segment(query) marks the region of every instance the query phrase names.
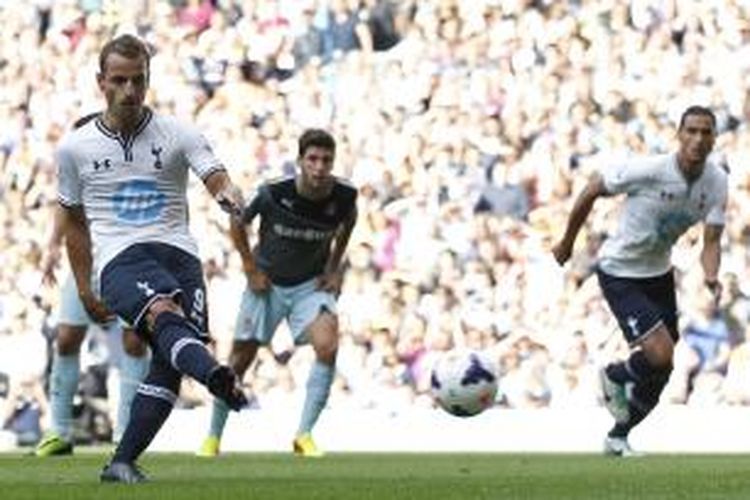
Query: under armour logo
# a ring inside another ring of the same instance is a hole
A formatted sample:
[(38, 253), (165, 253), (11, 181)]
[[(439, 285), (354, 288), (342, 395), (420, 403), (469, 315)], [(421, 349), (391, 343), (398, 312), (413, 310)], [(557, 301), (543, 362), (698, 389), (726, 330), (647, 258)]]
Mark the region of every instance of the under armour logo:
[(163, 165), (160, 155), (163, 150), (163, 147), (157, 147), (153, 144), (151, 147), (151, 153), (155, 158), (155, 160), (153, 166), (156, 169), (162, 169)]
[(638, 321), (637, 317), (629, 316), (626, 321), (634, 336), (637, 337), (641, 334), (640, 333), (638, 326)]
[(110, 169), (111, 167), (111, 162), (109, 158), (105, 158), (104, 160), (98, 161), (94, 160), (93, 163), (95, 172), (96, 171), (100, 170), (102, 168), (106, 169)]
[(143, 292), (146, 297), (150, 297), (154, 295), (156, 293), (154, 289), (151, 288), (149, 283), (147, 281), (145, 282), (136, 282), (137, 288)]

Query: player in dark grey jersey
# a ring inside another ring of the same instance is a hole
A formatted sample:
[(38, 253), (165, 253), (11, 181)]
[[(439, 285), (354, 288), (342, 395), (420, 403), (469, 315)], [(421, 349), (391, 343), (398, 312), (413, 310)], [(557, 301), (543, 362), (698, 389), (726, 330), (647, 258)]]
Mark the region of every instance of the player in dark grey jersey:
[[(317, 356), (310, 372), (301, 419), (293, 445), (294, 452), (302, 456), (318, 456), (322, 454), (312, 439), (311, 431), (326, 403), (334, 374), (338, 340), (338, 323), (336, 313), (336, 297), (340, 289), (343, 275), (341, 261), (357, 217), (355, 188), (332, 175), (336, 144), (333, 137), (327, 131), (312, 129), (304, 132), (299, 141), (299, 175), (270, 182), (261, 186), (245, 211), (242, 224), (234, 224), (232, 228), (233, 241), (241, 256), (248, 283), (238, 315), (230, 362), (235, 371), (242, 376), (254, 359), (259, 346), (268, 344), (281, 321), (286, 318), (296, 345), (310, 342)], [(217, 398), (214, 404), (210, 430), (198, 454), (202, 456), (216, 456), (219, 452), (220, 440), (228, 413), (226, 404)], [(258, 244), (252, 251), (249, 246), (246, 228), (256, 216), (260, 217)]]

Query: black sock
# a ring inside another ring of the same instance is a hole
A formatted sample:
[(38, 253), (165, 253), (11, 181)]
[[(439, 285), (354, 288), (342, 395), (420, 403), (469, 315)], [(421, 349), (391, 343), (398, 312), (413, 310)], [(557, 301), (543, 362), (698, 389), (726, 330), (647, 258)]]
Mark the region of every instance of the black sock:
[(201, 341), (197, 337), (197, 333), (194, 328), (185, 318), (178, 314), (170, 312), (163, 312), (158, 315), (154, 323), (154, 343), (162, 357), (180, 372), (188, 375), (205, 385), (209, 373), (218, 364)]
[(616, 382), (623, 384), (627, 382), (631, 382), (636, 383), (642, 380), (649, 378), (655, 371), (648, 361), (642, 350), (635, 350), (626, 361), (609, 364), (606, 369), (607, 376)]
[(657, 405), (661, 394), (668, 381), (672, 367), (653, 372), (650, 376), (636, 383), (628, 400), (628, 405), (629, 417), (627, 421), (615, 424), (608, 434), (611, 437), (626, 437), (633, 428), (646, 418)]
[(166, 420), (170, 413), (179, 392), (179, 388), (182, 375), (163, 359), (159, 354), (155, 353), (152, 357), (151, 365), (149, 373), (138, 389), (130, 409), (130, 419), (113, 457), (112, 461), (133, 463), (146, 449)]

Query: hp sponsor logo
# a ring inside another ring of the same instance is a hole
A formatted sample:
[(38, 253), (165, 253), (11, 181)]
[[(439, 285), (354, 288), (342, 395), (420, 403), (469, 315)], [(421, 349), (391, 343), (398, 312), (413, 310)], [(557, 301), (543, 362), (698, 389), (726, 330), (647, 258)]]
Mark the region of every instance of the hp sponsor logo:
[(114, 212), (120, 221), (136, 225), (143, 225), (153, 222), (159, 218), (166, 205), (166, 196), (159, 190), (155, 181), (151, 180), (132, 180), (119, 184), (112, 198)]

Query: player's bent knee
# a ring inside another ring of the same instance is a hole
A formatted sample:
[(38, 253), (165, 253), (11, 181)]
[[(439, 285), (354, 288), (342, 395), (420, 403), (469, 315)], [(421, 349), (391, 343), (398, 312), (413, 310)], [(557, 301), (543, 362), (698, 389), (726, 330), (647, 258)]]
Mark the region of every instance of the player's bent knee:
[(133, 357), (142, 357), (146, 355), (147, 351), (147, 344), (137, 335), (135, 331), (129, 328), (123, 329), (122, 342), (124, 351), (129, 355)]
[(232, 346), (232, 351), (230, 355), (230, 365), (238, 376), (242, 377), (254, 359), (258, 348), (258, 343), (254, 341), (235, 341)]
[(58, 332), (56, 340), (56, 349), (58, 354), (63, 355), (73, 355), (78, 353), (83, 340), (86, 334), (87, 328), (86, 326), (72, 325), (62, 325), (58, 325)]
[(662, 369), (671, 371), (674, 352), (674, 343), (668, 331), (665, 327), (661, 327), (657, 331), (650, 335), (642, 345), (642, 348), (650, 365), (657, 369), (662, 370)]
[(171, 298), (166, 297), (155, 300), (150, 306), (146, 315), (146, 320), (150, 331), (153, 331), (157, 318), (164, 313), (172, 313), (184, 317), (183, 309)]
[(321, 362), (329, 365), (333, 365), (335, 364), (338, 348), (338, 342), (335, 338), (331, 341), (314, 345), (313, 346), (317, 359)]

